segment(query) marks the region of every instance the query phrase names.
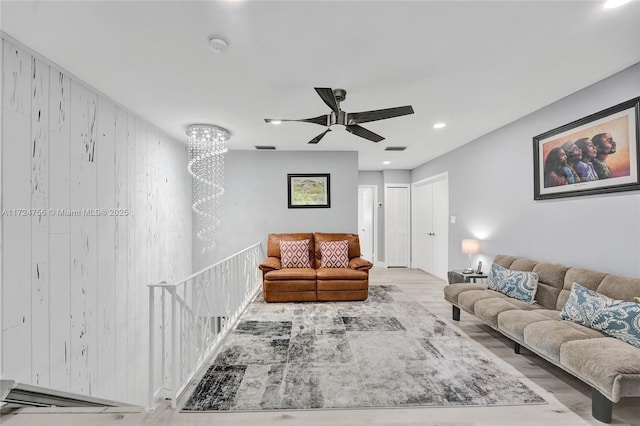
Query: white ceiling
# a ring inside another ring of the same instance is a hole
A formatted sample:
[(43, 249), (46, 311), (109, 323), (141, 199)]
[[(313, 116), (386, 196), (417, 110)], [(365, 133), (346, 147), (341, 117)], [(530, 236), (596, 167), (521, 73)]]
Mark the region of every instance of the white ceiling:
[[(1, 1), (0, 8), (1, 30), (184, 142), (187, 125), (200, 122), (220, 125), (232, 132), (229, 149), (254, 149), (254, 145), (275, 145), (278, 150), (335, 150), (358, 151), (360, 170), (411, 169), (635, 63), (640, 62), (640, 1), (635, 1), (617, 9), (604, 9), (602, 1), (152, 1)], [(414, 115), (362, 124), (387, 139), (377, 144), (342, 131), (329, 133), (317, 146), (306, 143), (324, 130), (320, 125), (301, 123), (265, 124), (263, 118), (310, 118), (330, 112), (315, 92), (314, 87), (344, 88), (349, 93), (341, 106), (347, 113), (412, 104)], [(214, 54), (207, 45), (209, 35), (222, 35), (230, 44), (227, 54)], [(403, 153), (384, 152), (386, 146), (408, 146)], [(431, 126), (442, 120), (448, 127), (437, 131)]]

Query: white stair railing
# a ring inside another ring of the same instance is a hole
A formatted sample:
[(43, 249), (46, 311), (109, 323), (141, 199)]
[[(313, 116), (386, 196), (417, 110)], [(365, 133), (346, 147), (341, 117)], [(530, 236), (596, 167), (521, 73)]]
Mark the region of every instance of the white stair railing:
[[(176, 408), (177, 400), (198, 371), (220, 343), (229, 330), (233, 326), (260, 286), (261, 276), (258, 266), (264, 256), (261, 244), (257, 243), (174, 284), (163, 282), (148, 285), (149, 295), (149, 408), (154, 407), (156, 399), (160, 397), (170, 398), (172, 408)], [(157, 299), (156, 289), (160, 291)]]

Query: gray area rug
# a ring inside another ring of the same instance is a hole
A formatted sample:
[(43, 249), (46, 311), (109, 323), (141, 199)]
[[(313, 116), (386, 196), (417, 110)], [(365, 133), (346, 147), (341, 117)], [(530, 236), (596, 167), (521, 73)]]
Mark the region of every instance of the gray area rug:
[(186, 411), (231, 411), (428, 406), (544, 404), (545, 400), (474, 347), (475, 343), (464, 337), (394, 286), (370, 286), (368, 301), (361, 302), (265, 303), (260, 293), (250, 305), (236, 327), (227, 337), (218, 355), (182, 409)]

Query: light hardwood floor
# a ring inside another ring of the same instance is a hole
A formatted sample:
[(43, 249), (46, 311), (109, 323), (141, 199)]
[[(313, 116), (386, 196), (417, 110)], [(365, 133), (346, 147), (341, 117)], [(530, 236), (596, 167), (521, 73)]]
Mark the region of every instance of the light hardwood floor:
[[(99, 412), (93, 409), (81, 410), (57, 409), (23, 409), (2, 416), (0, 423), (10, 426), (37, 425), (49, 426), (100, 425), (183, 425), (187, 426), (224, 425), (365, 425), (475, 426), (496, 425), (540, 426), (604, 425), (591, 417), (590, 387), (581, 382), (523, 348), (520, 355), (514, 354), (511, 342), (472, 316), (463, 312), (459, 323), (451, 320), (451, 306), (443, 300), (442, 292), (445, 282), (419, 270), (374, 268), (371, 272), (370, 284), (393, 284), (398, 286), (410, 297), (425, 305), (428, 309), (471, 338), (480, 350), (492, 356), (543, 396), (550, 403), (544, 405), (489, 407), (428, 408), (349, 410), (319, 410), (237, 413), (183, 413), (171, 410), (167, 403), (150, 412), (140, 409), (110, 409)], [(640, 426), (640, 398), (631, 398), (614, 405), (612, 424)]]

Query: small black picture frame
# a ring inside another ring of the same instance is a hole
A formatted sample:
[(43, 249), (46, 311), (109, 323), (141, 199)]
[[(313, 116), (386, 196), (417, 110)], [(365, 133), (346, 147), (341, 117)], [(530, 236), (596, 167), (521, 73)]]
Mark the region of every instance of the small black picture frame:
[(330, 188), (330, 174), (326, 173), (320, 174), (287, 174), (288, 198), (288, 208), (330, 208), (331, 205), (330, 198), (331, 193)]

